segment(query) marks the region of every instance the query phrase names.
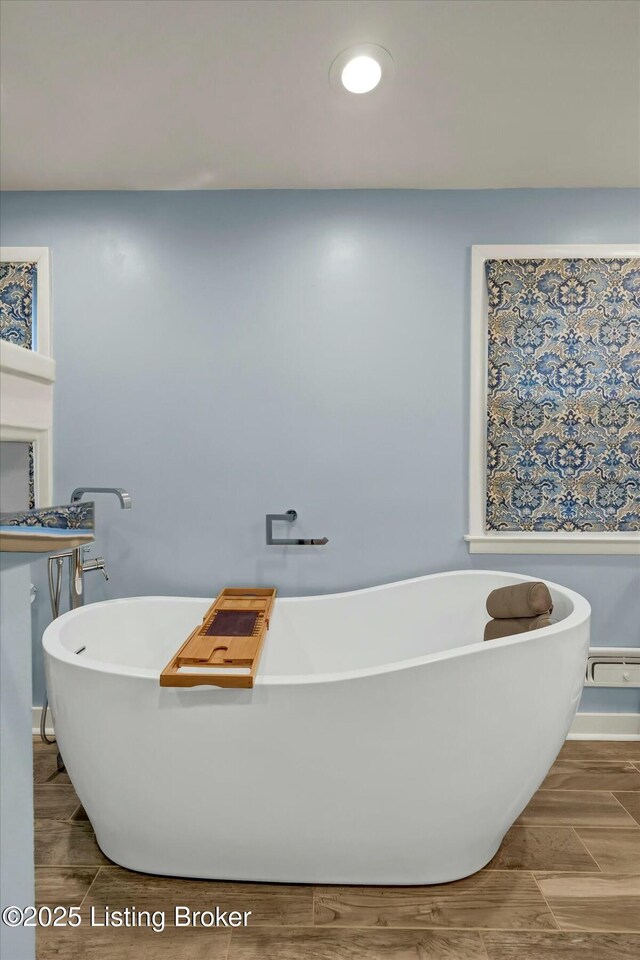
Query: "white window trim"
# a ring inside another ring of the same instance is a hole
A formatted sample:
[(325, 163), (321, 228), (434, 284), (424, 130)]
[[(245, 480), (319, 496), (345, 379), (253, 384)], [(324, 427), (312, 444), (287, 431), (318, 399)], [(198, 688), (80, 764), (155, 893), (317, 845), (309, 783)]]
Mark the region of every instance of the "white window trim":
[(51, 288), (49, 248), (45, 247), (0, 247), (0, 262), (35, 262), (37, 271), (37, 315), (36, 350), (31, 350), (0, 340), (0, 441), (32, 442), (34, 446), (34, 497), (37, 508), (51, 506), (53, 495), (52, 468), (52, 416), (53, 384), (55, 380), (55, 363), (52, 357)]
[(640, 244), (501, 245), (474, 245), (471, 249), (471, 347), (470, 402), (469, 489), (469, 532), (465, 537), (471, 553), (536, 554), (640, 554), (640, 532), (555, 532), (543, 533), (486, 531), (485, 526), (486, 493), (487, 354), (488, 350), (488, 307), (485, 274), (486, 260), (566, 258), (623, 258), (640, 257)]
[(15, 426), (0, 424), (0, 442), (8, 441), (34, 443), (34, 498), (36, 509), (52, 505), (52, 429), (37, 429), (26, 426)]

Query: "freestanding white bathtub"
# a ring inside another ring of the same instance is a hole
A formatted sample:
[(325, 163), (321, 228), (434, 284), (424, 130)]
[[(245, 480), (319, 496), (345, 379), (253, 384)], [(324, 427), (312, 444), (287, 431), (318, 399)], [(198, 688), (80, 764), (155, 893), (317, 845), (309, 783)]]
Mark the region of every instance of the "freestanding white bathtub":
[(420, 884), (452, 881), (477, 871), (493, 857), (504, 835), (542, 781), (567, 735), (581, 694), (589, 640), (590, 606), (580, 595), (549, 582), (558, 624), (526, 634), (484, 643), (485, 600), (491, 589), (530, 578), (505, 573), (465, 571), (435, 575), (343, 594), (277, 600), (254, 689), (159, 688), (158, 674), (204, 613), (212, 599), (134, 598), (93, 604), (58, 618), (44, 634), (47, 681), (56, 734), (70, 777), (94, 827), (100, 848), (116, 863), (138, 871), (191, 877), (265, 881), (373, 884)]

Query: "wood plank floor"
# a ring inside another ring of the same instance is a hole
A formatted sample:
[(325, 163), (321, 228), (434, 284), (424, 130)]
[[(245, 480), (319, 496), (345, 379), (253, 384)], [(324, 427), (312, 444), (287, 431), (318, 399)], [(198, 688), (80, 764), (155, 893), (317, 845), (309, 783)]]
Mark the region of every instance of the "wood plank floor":
[[(640, 955), (640, 742), (567, 742), (535, 797), (510, 829), (494, 859), (479, 873), (454, 883), (419, 887), (351, 887), (217, 882), (156, 877), (125, 870), (111, 863), (97, 847), (91, 826), (66, 773), (56, 772), (56, 749), (34, 741), (36, 895), (38, 904), (80, 906), (84, 922), (80, 927), (40, 928), (37, 932), (37, 960), (235, 960), (636, 960)], [(148, 928), (125, 929), (92, 927), (87, 922), (92, 907), (99, 918), (105, 909), (167, 910), (169, 917), (176, 903), (198, 909), (222, 908), (253, 911), (247, 929), (166, 928), (159, 934)]]

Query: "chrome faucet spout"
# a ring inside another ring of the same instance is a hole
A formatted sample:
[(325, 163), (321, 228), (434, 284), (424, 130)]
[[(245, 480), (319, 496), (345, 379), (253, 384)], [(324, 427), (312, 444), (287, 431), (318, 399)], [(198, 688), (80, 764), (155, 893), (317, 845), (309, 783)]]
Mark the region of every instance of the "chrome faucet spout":
[(78, 487), (73, 492), (71, 496), (71, 502), (77, 502), (87, 493), (99, 493), (112, 494), (118, 497), (122, 509), (130, 509), (132, 504), (131, 496), (125, 488), (105, 487)]

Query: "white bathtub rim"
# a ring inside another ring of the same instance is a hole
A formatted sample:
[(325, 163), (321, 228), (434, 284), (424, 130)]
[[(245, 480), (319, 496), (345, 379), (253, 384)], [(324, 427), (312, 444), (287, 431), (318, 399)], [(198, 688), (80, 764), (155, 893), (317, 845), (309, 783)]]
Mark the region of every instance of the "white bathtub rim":
[[(590, 604), (584, 597), (564, 586), (549, 580), (543, 580), (549, 587), (564, 595), (574, 605), (571, 613), (560, 622), (538, 630), (493, 640), (489, 644), (483, 640), (452, 649), (356, 670), (317, 674), (285, 675), (257, 675), (253, 687), (280, 687), (349, 681), (412, 669), (424, 665), (517, 645), (541, 639), (582, 625), (589, 619), (591, 612)], [(173, 603), (177, 601), (211, 603), (211, 598), (164, 596), (136, 596), (102, 601), (65, 613), (55, 620), (45, 629), (42, 640), (43, 649), (47, 655), (76, 669), (85, 670), (158, 682), (161, 669), (121, 666), (114, 663), (79, 656), (65, 647), (60, 640), (61, 629), (74, 619), (86, 613), (87, 609), (146, 601)], [(457, 576), (479, 576), (490, 575), (507, 576), (522, 582), (541, 579), (511, 572), (484, 569), (447, 571), (338, 593), (278, 598), (290, 604), (326, 600), (381, 591), (429, 579)], [(214, 684), (202, 684), (191, 688), (181, 687), (181, 691), (210, 689), (221, 690)]]

